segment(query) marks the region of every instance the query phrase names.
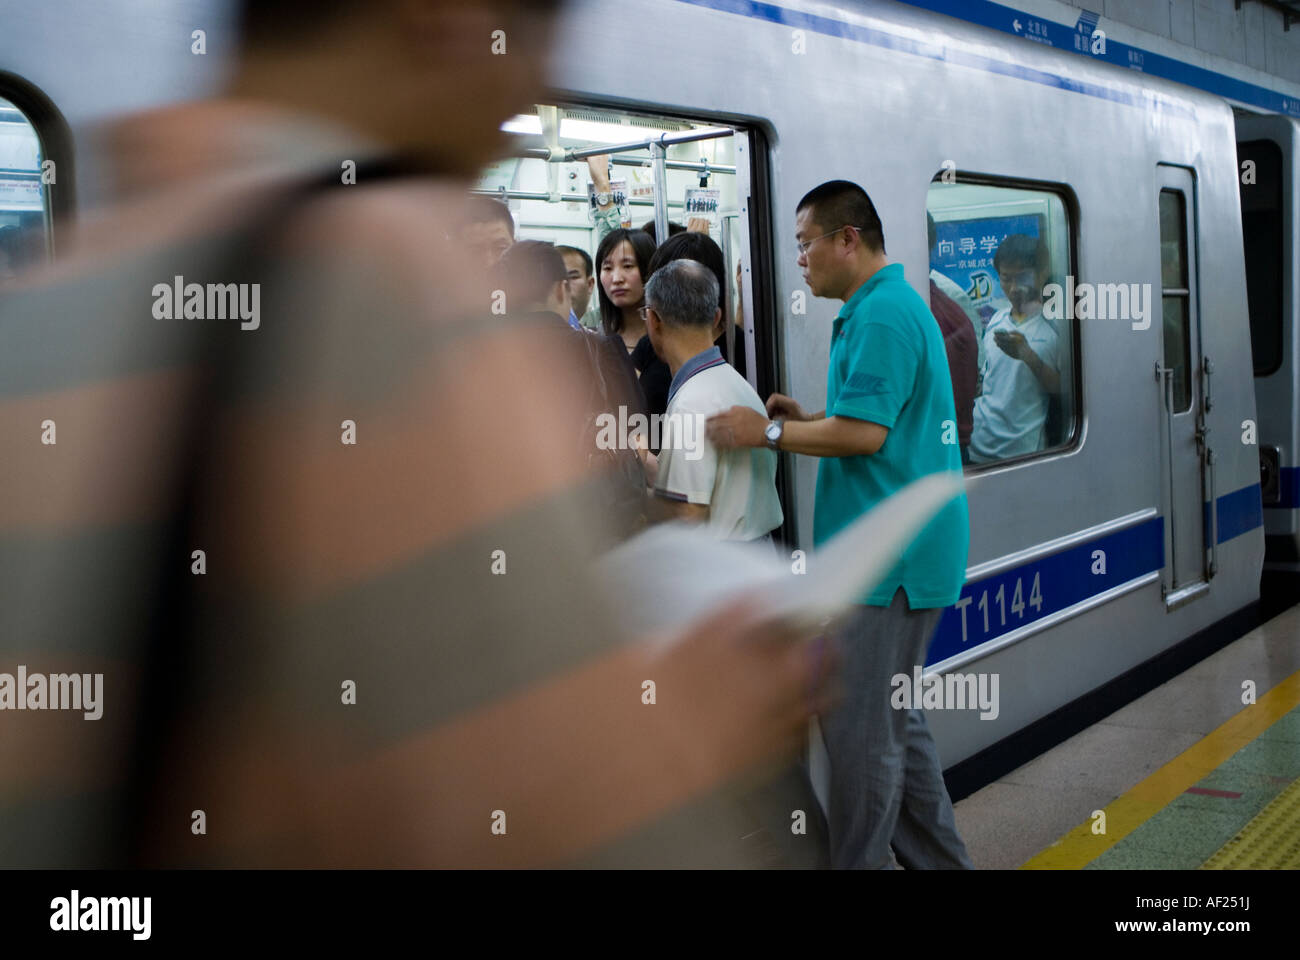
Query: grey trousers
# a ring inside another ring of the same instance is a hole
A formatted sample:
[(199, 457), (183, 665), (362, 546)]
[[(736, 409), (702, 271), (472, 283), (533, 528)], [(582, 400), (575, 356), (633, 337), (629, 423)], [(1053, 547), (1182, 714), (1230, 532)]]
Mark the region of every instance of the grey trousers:
[(892, 676), (905, 674), (910, 684), (914, 665), (923, 664), (929, 643), (943, 609), (911, 610), (901, 587), (888, 607), (859, 606), (836, 637), (842, 695), (834, 710), (820, 720), (831, 766), (828, 821), (833, 868), (892, 869), (891, 848), (899, 864), (908, 869), (972, 869), (972, 865), (958, 833), (935, 746), (922, 711), (895, 709), (890, 704)]

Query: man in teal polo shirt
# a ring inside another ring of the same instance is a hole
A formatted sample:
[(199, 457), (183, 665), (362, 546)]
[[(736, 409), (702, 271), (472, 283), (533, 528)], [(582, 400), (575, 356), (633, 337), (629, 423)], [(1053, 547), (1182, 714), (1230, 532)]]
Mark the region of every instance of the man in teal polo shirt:
[[(880, 217), (863, 188), (846, 181), (830, 181), (809, 192), (796, 207), (797, 261), (813, 294), (845, 302), (833, 325), (825, 411), (810, 415), (792, 398), (773, 393), (766, 406), (771, 419), (739, 406), (709, 419), (709, 437), (719, 445), (760, 446), (820, 457), (813, 538), (817, 546), (911, 481), (935, 472), (961, 471), (952, 386), (940, 327), (923, 300), (904, 279), (902, 265), (887, 262)], [(906, 868), (969, 868), (971, 864), (957, 831), (938, 756), (922, 712), (891, 707), (892, 679), (922, 664), (943, 608), (958, 601), (970, 543), (965, 495), (947, 505), (912, 543), (892, 571), (860, 604), (839, 635), (843, 700), (821, 721), (831, 763), (829, 817), (832, 865), (839, 868), (889, 868), (893, 856)]]

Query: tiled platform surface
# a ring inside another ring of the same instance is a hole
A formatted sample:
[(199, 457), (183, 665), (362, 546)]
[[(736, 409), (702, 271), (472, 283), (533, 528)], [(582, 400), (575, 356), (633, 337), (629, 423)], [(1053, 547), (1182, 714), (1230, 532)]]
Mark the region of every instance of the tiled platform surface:
[[(1283, 827), (1299, 813), (1300, 802), (1283, 804), (1277, 820), (1254, 824), (1253, 819), (1300, 777), (1300, 707), (1295, 706), (1300, 670), (1300, 606), (1286, 611), (1140, 699), (955, 805), (957, 824), (977, 868), (1006, 869), (1022, 866), (1108, 868), (1198, 868), (1248, 827), (1271, 830), (1284, 846), (1297, 838)], [(1242, 706), (1243, 682), (1254, 683), (1256, 704)], [(1107, 811), (1106, 834), (1093, 832), (1097, 810)]]

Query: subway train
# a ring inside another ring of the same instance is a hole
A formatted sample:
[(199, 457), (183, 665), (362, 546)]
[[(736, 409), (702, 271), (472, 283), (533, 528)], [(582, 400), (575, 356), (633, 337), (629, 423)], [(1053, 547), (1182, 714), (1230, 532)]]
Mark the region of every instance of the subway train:
[[(1217, 95), (896, 2), (746, 4), (727, 0), (595, 0), (567, 5), (549, 89), (534, 109), (507, 124), (515, 146), (477, 185), (511, 204), (520, 235), (595, 249), (584, 157), (609, 154), (629, 220), (665, 223), (705, 210), (724, 250), (743, 322), (730, 332), (760, 396), (779, 390), (815, 410), (823, 404), (832, 321), (840, 304), (811, 297), (796, 263), (794, 206), (808, 189), (831, 178), (856, 181), (872, 196), (882, 219), (888, 255), (927, 299), (935, 273), (961, 288), (983, 324), (1006, 303), (992, 264), (997, 246), (1013, 233), (1038, 239), (1050, 258), (1059, 380), (1039, 450), (966, 467), (972, 530), (967, 581), (958, 603), (945, 612), (928, 657), (928, 672), (997, 675), (1001, 694), (997, 712), (934, 711), (928, 717), (955, 795), (961, 795), (1132, 695), (1153, 666), (1251, 623), (1265, 564), (1300, 567), (1300, 417), (1296, 333), (1300, 296), (1299, 124), (1292, 117), (1253, 113)], [(151, 67), (119, 84), (115, 101), (94, 77), (108, 53), (88, 42), (75, 4), (61, 2), (19, 17), (0, 46), (0, 125), (34, 139), (5, 153), (16, 165), (0, 171), (0, 228), (45, 211), (46, 249), (56, 251), (60, 218), (77, 214), (76, 196), (92, 199), (98, 180), (76, 165), (80, 132), (88, 121), (219, 85), (218, 66), (194, 67), (191, 30), (205, 26), (212, 61), (229, 31), (224, 4), (190, 3), (187, 14), (132, 12), (131, 60)], [(784, 454), (778, 479), (786, 520), (780, 536), (791, 550), (810, 547), (816, 463)], [(46, 159), (57, 160), (58, 182), (41, 186), (44, 208), (31, 204)]]

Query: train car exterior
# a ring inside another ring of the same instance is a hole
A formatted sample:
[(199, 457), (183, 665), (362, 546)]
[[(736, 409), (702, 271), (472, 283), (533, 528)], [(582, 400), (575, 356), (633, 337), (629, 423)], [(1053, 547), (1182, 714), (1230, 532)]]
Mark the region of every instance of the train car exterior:
[(1300, 235), (1300, 214), (1295, 193), (1300, 171), (1300, 123), (1282, 116), (1240, 115), (1237, 121), (1243, 227), (1248, 273), (1253, 357), (1258, 408), (1262, 495), (1268, 567), (1286, 571), (1300, 571), (1300, 350), (1296, 335), (1300, 314), (1300, 251), (1295, 239)]
[[(637, 69), (627, 69), (619, 44), (607, 42), (604, 4), (575, 5), (560, 33), (587, 55), (556, 59), (562, 97), (572, 101), (688, 115), (747, 128), (768, 162), (755, 164), (747, 217), (756, 258), (744, 292), (756, 310), (760, 393), (777, 388), (816, 408), (824, 396), (830, 329), (839, 304), (810, 299), (803, 315), (790, 308), (803, 287), (794, 256), (794, 207), (804, 192), (829, 178), (854, 179), (873, 196), (883, 220), (888, 251), (927, 297), (927, 200), (949, 170), (956, 185), (1030, 189), (1058, 199), (1068, 221), (1069, 268), (1076, 284), (1148, 284), (1166, 320), (1084, 319), (1073, 325), (1075, 394), (1067, 442), (1042, 455), (968, 472), (972, 538), (967, 585), (958, 606), (946, 612), (931, 652), (930, 670), (998, 674), (1001, 701), (997, 716), (979, 720), (974, 712), (931, 713), (930, 721), (946, 766), (966, 759), (1256, 600), (1263, 552), (1257, 451), (1242, 425), (1255, 419), (1232, 112), (1219, 98), (1000, 37), (943, 17), (888, 3), (751, 5), (704, 1), (619, 5), (621, 24), (665, 22), (668, 28), (642, 37), (648, 52)], [(810, 543), (815, 462), (793, 457), (788, 509), (799, 544)], [(1169, 277), (1170, 244), (1177, 248), (1180, 277)], [(708, 47), (709, 57), (688, 55), (693, 43)]]
[[(716, 0), (593, 0), (571, 4), (557, 33), (554, 102), (672, 115), (736, 127), (740, 227), (749, 247), (743, 286), (750, 375), (762, 394), (779, 389), (817, 410), (825, 392), (831, 323), (840, 304), (808, 298), (795, 262), (794, 207), (808, 188), (835, 177), (857, 181), (871, 194), (881, 214), (889, 253), (924, 297), (933, 262), (924, 216), (929, 210), (942, 228), (1035, 224), (1049, 243), (1062, 289), (1138, 289), (1123, 316), (1068, 316), (1061, 321), (1064, 384), (1056, 441), (1040, 452), (968, 470), (972, 535), (967, 584), (958, 605), (946, 611), (931, 653), (930, 671), (997, 674), (1001, 696), (996, 716), (936, 711), (929, 719), (946, 765), (965, 761), (1257, 599), (1265, 530), (1296, 533), (1295, 511), (1261, 510), (1258, 447), (1247, 425), (1256, 423), (1291, 457), (1297, 448), (1294, 388), (1286, 422), (1256, 408), (1236, 148), (1244, 128), (1221, 98), (1149, 77), (1141, 77), (887, 0), (839, 5), (798, 0), (768, 5)], [(134, 13), (131, 51), (97, 45), (78, 33), (71, 3), (19, 13), (22, 43), (0, 67), (43, 90), (74, 126), (174, 96), (207, 92), (220, 83), (220, 65), (197, 67), (188, 43), (193, 23), (206, 23), (212, 54), (230, 33), (225, 4), (191, 4), (185, 24), (173, 13)], [(806, 548), (811, 540), (815, 461), (786, 456), (782, 480), (789, 540)], [(1293, 320), (1284, 327), (1292, 380), (1297, 371)], [(78, 168), (78, 181), (87, 197), (99, 186), (93, 170)], [(1289, 247), (1287, 291), (1296, 304), (1295, 247)], [(1294, 195), (1288, 192), (1288, 244), (1299, 227)], [(635, 30), (640, 55), (630, 64), (622, 37)], [(1289, 180), (1296, 172), (1295, 125), (1290, 124)], [(85, 83), (102, 66), (121, 83)], [(130, 73), (127, 62), (153, 64), (145, 74)]]

